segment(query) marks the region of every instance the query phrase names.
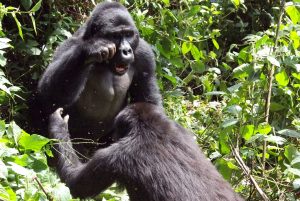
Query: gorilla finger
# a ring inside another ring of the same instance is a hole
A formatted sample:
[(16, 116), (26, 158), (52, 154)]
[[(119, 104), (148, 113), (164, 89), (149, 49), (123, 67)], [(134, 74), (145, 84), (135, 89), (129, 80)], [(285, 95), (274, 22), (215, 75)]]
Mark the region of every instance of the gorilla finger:
[(59, 114), (61, 116), (63, 112), (63, 108), (58, 108), (55, 113)]
[(105, 46), (101, 52), (102, 61), (103, 60), (107, 60), (109, 56), (109, 49), (106, 47)]
[(108, 46), (109, 52), (109, 59), (113, 58), (113, 56), (114, 56), (116, 52), (116, 48), (115, 44), (112, 44)]
[(66, 124), (68, 124), (69, 116), (70, 115), (66, 115), (63, 119)]

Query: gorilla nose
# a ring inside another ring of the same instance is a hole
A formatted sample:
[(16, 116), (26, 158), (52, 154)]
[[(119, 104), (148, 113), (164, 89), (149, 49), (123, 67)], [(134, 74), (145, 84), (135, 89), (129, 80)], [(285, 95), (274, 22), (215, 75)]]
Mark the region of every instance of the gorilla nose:
[(129, 63), (133, 62), (134, 56), (133, 51), (129, 43), (127, 42), (123, 42), (120, 47), (121, 58), (123, 62), (128, 63)]

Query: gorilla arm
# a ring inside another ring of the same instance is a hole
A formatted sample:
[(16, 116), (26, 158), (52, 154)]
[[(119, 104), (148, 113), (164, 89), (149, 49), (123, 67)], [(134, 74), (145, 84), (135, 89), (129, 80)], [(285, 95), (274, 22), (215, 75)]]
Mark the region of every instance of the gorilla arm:
[(78, 157), (72, 148), (72, 144), (69, 137), (69, 133), (67, 125), (68, 116), (64, 117), (64, 119), (61, 117), (62, 109), (58, 109), (54, 113), (50, 115), (49, 122), (49, 134), (51, 138), (57, 139), (61, 142), (55, 146), (55, 157), (57, 160), (57, 171), (61, 179), (66, 183), (74, 197), (78, 197), (82, 198), (94, 196), (109, 187), (116, 179), (113, 168), (113, 164), (115, 163), (114, 156), (116, 146), (111, 146), (107, 148), (99, 150), (95, 155), (89, 162), (84, 164), (80, 162)]
[(85, 83), (87, 79), (87, 74), (89, 73), (90, 67), (84, 67), (85, 57), (84, 53), (82, 49), (82, 41), (77, 38), (71, 38), (66, 41), (62, 46), (60, 46), (56, 52), (53, 60), (44, 73), (39, 83), (38, 88), (38, 93), (43, 100), (43, 103), (47, 102), (52, 104), (56, 105), (56, 107), (64, 105), (69, 104), (76, 99), (81, 92), (84, 87)]
[(157, 83), (155, 74), (155, 70), (156, 66), (153, 52), (149, 44), (140, 38), (139, 45), (136, 50), (135, 55), (136, 53), (134, 65), (136, 71), (134, 75), (132, 83), (129, 91), (132, 103), (139, 102), (148, 102), (156, 105), (161, 106), (161, 97)]
[(60, 106), (64, 106), (69, 105), (76, 101), (84, 88), (90, 71), (92, 67), (91, 63), (96, 62), (101, 62), (109, 59), (113, 57), (116, 51), (114, 44), (100, 38), (96, 39), (83, 40), (79, 37), (72, 37), (65, 42), (57, 49), (52, 62), (43, 74), (38, 86), (38, 93), (43, 103), (49, 103), (50, 108), (45, 107), (49, 109), (54, 106), (56, 108)]

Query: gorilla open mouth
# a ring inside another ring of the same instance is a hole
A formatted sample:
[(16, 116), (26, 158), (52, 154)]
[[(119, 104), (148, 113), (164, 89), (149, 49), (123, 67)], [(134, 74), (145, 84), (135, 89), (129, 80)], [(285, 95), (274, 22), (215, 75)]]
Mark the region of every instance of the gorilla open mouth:
[(120, 74), (118, 75), (122, 75), (127, 72), (128, 68), (128, 65), (124, 64), (116, 64), (114, 68), (115, 73)]

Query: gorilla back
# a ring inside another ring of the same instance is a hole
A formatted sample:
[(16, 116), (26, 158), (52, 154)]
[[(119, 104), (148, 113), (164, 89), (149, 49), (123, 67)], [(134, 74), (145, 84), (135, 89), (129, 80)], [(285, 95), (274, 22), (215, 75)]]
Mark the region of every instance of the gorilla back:
[(56, 155), (59, 159), (58, 172), (61, 178), (67, 185), (70, 189), (73, 195), (82, 198), (93, 196), (105, 189), (115, 181), (125, 185), (131, 201), (243, 201), (231, 188), (229, 184), (225, 181), (208, 159), (202, 154), (190, 133), (179, 125), (167, 118), (160, 108), (152, 104), (144, 103), (137, 103), (128, 106), (117, 115), (115, 123), (115, 135), (121, 137), (117, 142), (104, 149), (99, 149), (88, 163), (81, 163), (76, 155), (70, 151), (67, 124), (67, 117), (63, 119), (58, 111), (51, 115), (49, 126), (50, 135), (65, 142), (58, 144)]
[(39, 132), (46, 134), (47, 123), (49, 114), (59, 107), (64, 107), (71, 116), (69, 123), (69, 127), (72, 138), (87, 138), (96, 140), (110, 132), (113, 119), (120, 110), (127, 104), (139, 101), (148, 102), (159, 105), (161, 104), (161, 97), (156, 83), (155, 72), (155, 65), (154, 56), (150, 46), (141, 38), (129, 13), (121, 4), (114, 2), (106, 2), (98, 5), (94, 10), (86, 23), (82, 25), (74, 35), (57, 48), (52, 61), (40, 79), (36, 96), (33, 107), (34, 115), (34, 121), (39, 123), (34, 126), (40, 128)]

